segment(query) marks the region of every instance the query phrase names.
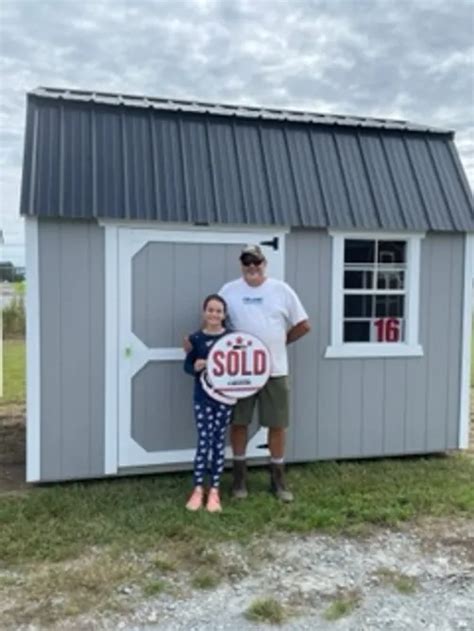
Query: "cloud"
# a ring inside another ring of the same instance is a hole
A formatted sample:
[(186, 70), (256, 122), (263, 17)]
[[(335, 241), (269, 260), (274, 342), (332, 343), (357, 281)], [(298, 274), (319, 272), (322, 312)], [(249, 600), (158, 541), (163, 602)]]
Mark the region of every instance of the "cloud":
[(394, 117), (457, 130), (458, 147), (470, 178), (474, 183), (473, 144), (473, 50), (472, 43), (473, 9), (470, 0), (414, 0), (396, 3), (385, 0), (295, 0), (289, 3), (266, 0), (105, 0), (78, 2), (71, 0), (3, 0), (0, 44), (2, 84), (0, 88), (0, 164), (11, 170), (1, 178), (8, 181), (0, 212), (3, 221), (8, 214), (18, 223), (18, 192), (23, 140), (25, 92), (39, 85), (52, 86), (297, 108), (334, 113)]

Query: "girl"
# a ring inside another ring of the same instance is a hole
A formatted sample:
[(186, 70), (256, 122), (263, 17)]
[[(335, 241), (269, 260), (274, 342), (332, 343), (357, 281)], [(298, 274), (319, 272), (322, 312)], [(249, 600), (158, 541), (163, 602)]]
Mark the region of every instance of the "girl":
[(225, 301), (218, 294), (211, 294), (203, 301), (203, 328), (189, 336), (189, 341), (192, 346), (185, 359), (184, 370), (195, 377), (193, 402), (195, 418), (198, 435), (198, 442), (194, 464), (194, 490), (186, 505), (186, 509), (194, 511), (199, 509), (203, 505), (204, 495), (203, 482), (209, 459), (209, 452), (211, 452), (210, 463), (210, 483), (211, 487), (208, 495), (206, 508), (210, 512), (222, 511), (219, 494), (219, 484), (224, 465), (225, 433), (231, 417), (232, 405), (216, 400), (207, 394), (202, 385), (201, 374), (205, 369), (207, 356), (214, 343), (229, 331), (223, 326), (227, 315), (227, 307)]

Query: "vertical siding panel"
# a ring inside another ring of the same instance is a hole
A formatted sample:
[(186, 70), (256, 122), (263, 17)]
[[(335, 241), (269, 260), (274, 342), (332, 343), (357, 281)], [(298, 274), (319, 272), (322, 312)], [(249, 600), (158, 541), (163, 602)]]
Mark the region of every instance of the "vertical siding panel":
[(461, 307), (463, 299), (463, 284), (464, 258), (465, 252), (463, 235), (453, 235), (451, 242), (451, 264), (449, 285), (450, 289), (449, 310), (449, 341), (448, 345), (449, 351), (448, 361), (446, 427), (446, 444), (449, 449), (457, 448), (459, 436), (459, 425), (460, 403), (459, 397), (461, 377), (462, 333), (462, 311)]
[(362, 455), (366, 456), (383, 455), (383, 445), (384, 391), (385, 378), (384, 359), (374, 359), (369, 362), (364, 363), (363, 367), (362, 404), (362, 436), (361, 440), (362, 446)]
[(436, 451), (445, 449), (445, 427), (446, 421), (447, 383), (449, 368), (447, 360), (449, 356), (449, 306), (448, 302), (450, 294), (450, 239), (442, 236), (432, 237), (436, 246), (435, 255), (431, 257), (430, 274), (429, 319), (422, 324), (428, 327), (427, 386), (426, 446), (428, 451)]
[(104, 361), (104, 243), (103, 230), (91, 223), (61, 222), (40, 222), (40, 271), (42, 282), (41, 302), (42, 370), (41, 399), (41, 480), (51, 480), (99, 476), (104, 472)]
[(419, 331), (420, 341), (423, 351), (423, 358), (414, 358), (407, 360), (406, 369), (407, 374), (405, 440), (405, 453), (420, 453), (426, 451), (426, 411), (427, 399), (426, 395), (427, 381), (427, 373), (426, 366), (429, 359), (428, 336), (428, 323), (430, 319), (430, 303), (431, 261), (433, 253), (433, 245), (430, 235), (421, 241), (420, 277), (420, 290)]
[(87, 236), (87, 223), (78, 228), (72, 223), (62, 223), (60, 230), (62, 267), (61, 268), (61, 317), (60, 338), (62, 362), (60, 395), (62, 400), (62, 440), (61, 445), (64, 456), (61, 473), (65, 478), (72, 474), (79, 477), (88, 476), (90, 468), (89, 437), (90, 417), (89, 400), (91, 394), (89, 388), (89, 344), (90, 338), (89, 315), (91, 296), (88, 281), (89, 251)]
[(291, 411), (288, 454), (298, 460), (306, 460), (315, 459), (317, 452), (317, 394), (319, 378), (319, 356), (318, 341), (320, 288), (319, 283), (319, 261), (322, 241), (321, 234), (314, 232), (309, 233), (297, 232), (288, 236), (287, 259), (286, 265), (288, 282), (297, 292), (308, 314), (313, 328), (311, 332), (301, 340), (290, 346), (290, 373), (292, 390), (291, 395), (292, 406)]
[(103, 228), (99, 228), (93, 224), (89, 224), (88, 231), (88, 239), (90, 244), (89, 275), (89, 283), (91, 298), (89, 312), (89, 329), (90, 333), (89, 346), (89, 385), (90, 399), (89, 403), (90, 413), (89, 441), (90, 459), (89, 476), (101, 475), (105, 467), (105, 353), (105, 306), (104, 302), (105, 290), (105, 237)]
[[(289, 427), (286, 437), (286, 441), (285, 456), (287, 460), (293, 460), (298, 459), (298, 454), (302, 460), (305, 458), (305, 450), (301, 446), (302, 441), (300, 434), (302, 427), (300, 423), (300, 378), (298, 355), (296, 344), (288, 348), (290, 384), (290, 410)], [(284, 280), (297, 291), (295, 283), (298, 275), (298, 270), (297, 251), (303, 246), (300, 242), (299, 234), (293, 232), (286, 237), (285, 246), (285, 275)]]
[(61, 435), (61, 420), (62, 416), (61, 403), (61, 386), (62, 352), (59, 333), (61, 325), (61, 287), (60, 276), (62, 264), (60, 256), (60, 231), (59, 224), (54, 224), (40, 220), (38, 224), (39, 252), (39, 276), (41, 285), (40, 300), (40, 314), (41, 356), (40, 360), (41, 372), (41, 443), (40, 447), (41, 457), (41, 480), (61, 478), (63, 457)]
[(341, 393), (340, 438), (339, 457), (358, 457), (361, 453), (362, 419), (362, 389), (363, 361), (358, 359), (350, 359), (342, 362), (341, 379)]
[(338, 425), (340, 421), (339, 407), (340, 401), (340, 362), (336, 360), (324, 360), (324, 353), (330, 341), (331, 276), (330, 272), (331, 250), (331, 238), (325, 234), (321, 241), (319, 264), (319, 283), (321, 290), (320, 312), (316, 314), (317, 328), (317, 333), (319, 341), (319, 355), (320, 367), (317, 387), (318, 391), (317, 411), (318, 415), (318, 445), (317, 450), (318, 458), (332, 458), (338, 456), (339, 442), (339, 429)]
[(384, 403), (384, 433), (383, 454), (403, 454), (405, 438), (406, 393), (406, 360), (393, 358), (385, 360), (385, 380)]

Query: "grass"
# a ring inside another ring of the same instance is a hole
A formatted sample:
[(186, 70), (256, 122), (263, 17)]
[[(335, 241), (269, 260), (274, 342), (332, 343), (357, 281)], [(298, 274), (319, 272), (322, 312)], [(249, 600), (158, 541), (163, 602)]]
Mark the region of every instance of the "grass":
[(168, 587), (167, 582), (161, 579), (152, 579), (148, 581), (143, 585), (143, 592), (145, 596), (150, 597), (155, 596), (165, 591)]
[[(218, 519), (204, 511), (191, 515), (184, 508), (189, 482), (189, 474), (175, 474), (53, 485), (38, 488), (20, 495), (5, 495), (0, 498), (0, 561), (9, 565), (30, 561), (57, 561), (77, 557), (90, 546), (114, 546), (123, 551), (163, 551), (184, 550), (183, 555), (196, 555), (195, 550), (214, 541), (251, 541), (252, 537), (278, 531), (306, 533), (319, 529), (334, 532), (357, 530), (367, 524), (395, 525), (399, 522), (423, 516), (474, 515), (474, 459), (461, 455), (444, 457), (414, 458), (350, 462), (319, 462), (289, 468), (289, 479), (298, 499), (291, 505), (280, 504), (268, 494), (268, 473), (263, 470), (250, 471), (252, 492), (247, 502), (225, 501), (224, 511)], [(226, 472), (223, 482), (223, 496), (227, 497), (231, 477)], [(200, 552), (211, 556), (208, 567), (217, 565), (212, 552)]]
[(324, 618), (329, 621), (334, 621), (339, 619), (342, 617), (350, 615), (355, 608), (360, 604), (360, 594), (354, 591), (349, 591), (351, 592), (344, 593), (337, 596), (323, 614)]
[(474, 318), (473, 321), (471, 333), (471, 387), (473, 387), (474, 389)]
[(220, 582), (220, 578), (215, 572), (209, 571), (203, 571), (197, 568), (198, 573), (194, 577), (191, 582), (192, 587), (199, 589), (212, 589), (216, 587)]
[(19, 339), (3, 340), (3, 351), (4, 387), (3, 398), (0, 399), (0, 410), (4, 405), (19, 404), (24, 404), (25, 398), (25, 344), (24, 340)]
[(418, 589), (418, 582), (415, 577), (411, 577), (397, 571), (392, 570), (388, 568), (381, 568), (374, 573), (385, 585), (390, 584), (399, 592), (406, 595), (412, 594)]
[(131, 558), (115, 558), (103, 553), (90, 555), (77, 564), (66, 567), (53, 563), (45, 563), (19, 568), (15, 583), (11, 577), (11, 585), (3, 585), (2, 601), (5, 605), (2, 614), (2, 622), (6, 623), (6, 628), (16, 628), (19, 623), (27, 624), (40, 622), (45, 625), (50, 625), (59, 619), (93, 611), (109, 610), (120, 610), (124, 609), (121, 587), (132, 582), (143, 582), (145, 578), (146, 566)]
[(280, 602), (273, 598), (261, 598), (254, 600), (244, 614), (247, 619), (256, 622), (264, 622), (272, 624), (282, 624), (287, 617), (284, 607)]

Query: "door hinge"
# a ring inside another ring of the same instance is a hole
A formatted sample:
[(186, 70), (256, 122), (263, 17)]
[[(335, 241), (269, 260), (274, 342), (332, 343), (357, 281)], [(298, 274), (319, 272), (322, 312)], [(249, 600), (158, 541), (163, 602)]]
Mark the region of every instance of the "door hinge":
[(275, 237), (271, 240), (265, 241), (260, 242), (260, 245), (264, 245), (272, 247), (276, 252), (279, 248), (279, 237)]

